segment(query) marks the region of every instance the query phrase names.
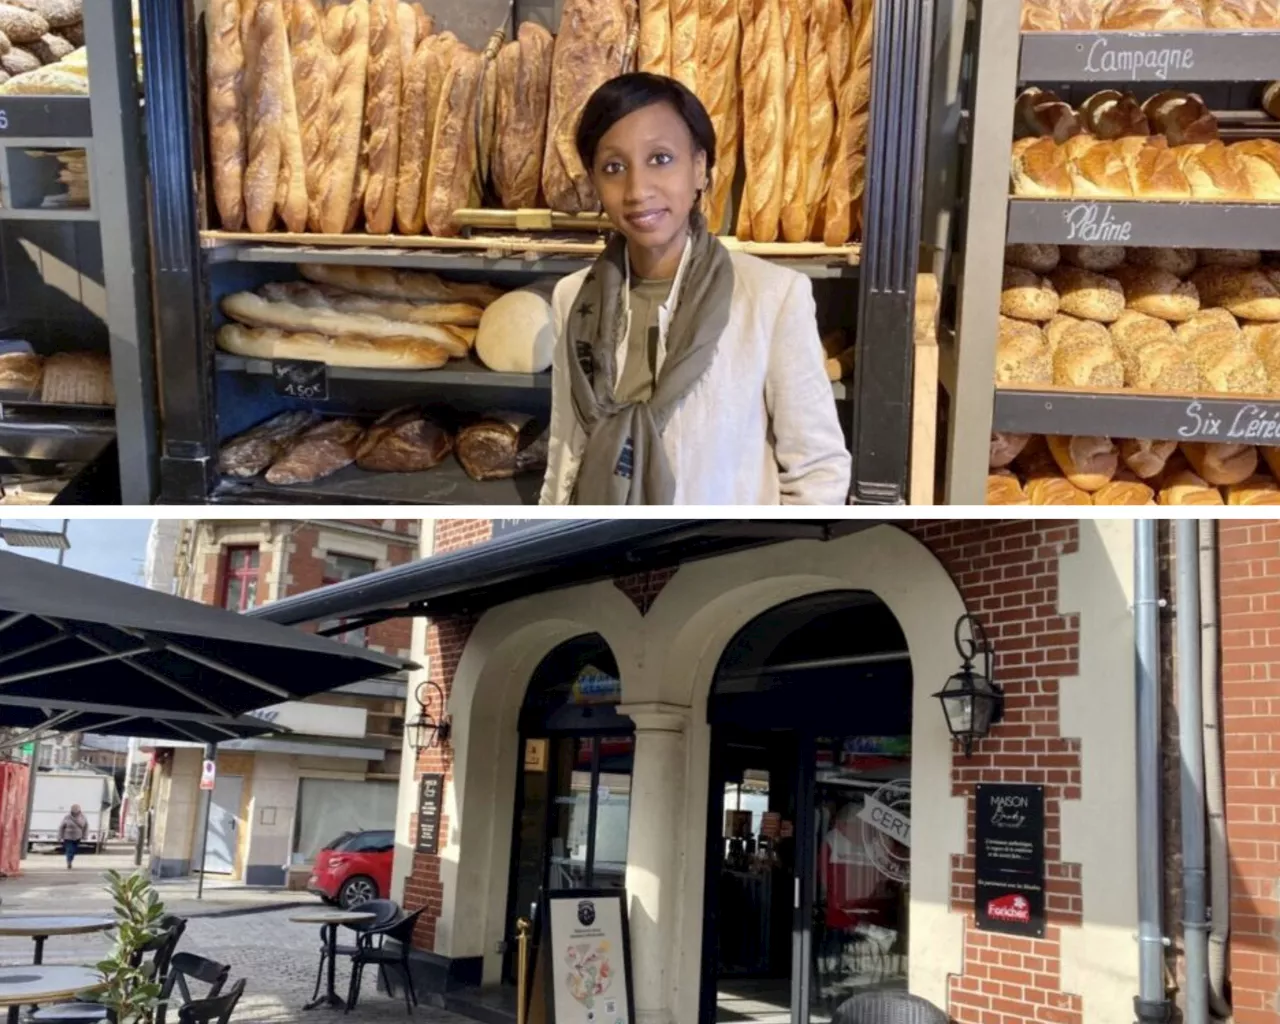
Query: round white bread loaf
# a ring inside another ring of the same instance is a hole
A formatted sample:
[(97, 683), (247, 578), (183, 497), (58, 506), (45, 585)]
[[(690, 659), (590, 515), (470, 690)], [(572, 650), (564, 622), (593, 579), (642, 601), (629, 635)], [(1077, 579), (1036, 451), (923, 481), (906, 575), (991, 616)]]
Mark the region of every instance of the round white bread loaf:
[(531, 289), (520, 289), (506, 294), (494, 301), (482, 315), (475, 341), (475, 351), (483, 363), (492, 371), (509, 373), (540, 373), (550, 368), (555, 341), (551, 306), (543, 295)]

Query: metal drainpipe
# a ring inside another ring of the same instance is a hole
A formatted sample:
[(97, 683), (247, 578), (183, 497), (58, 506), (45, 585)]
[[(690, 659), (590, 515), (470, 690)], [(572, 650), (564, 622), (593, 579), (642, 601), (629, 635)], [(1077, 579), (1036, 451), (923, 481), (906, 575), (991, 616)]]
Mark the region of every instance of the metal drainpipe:
[(1163, 871), (1161, 841), (1161, 712), (1159, 678), (1159, 611), (1155, 520), (1135, 521), (1135, 648), (1137, 784), (1138, 814), (1137, 826), (1139, 943), (1139, 993), (1135, 999), (1135, 1013), (1139, 1024), (1166, 1024), (1173, 1014), (1164, 983), (1164, 942), (1161, 905)]
[(1217, 1018), (1228, 1020), (1232, 1017), (1232, 1008), (1225, 995), (1226, 961), (1230, 921), (1229, 865), (1225, 818), (1225, 797), (1219, 703), (1219, 628), (1216, 520), (1208, 519), (1199, 522), (1200, 608), (1201, 630), (1201, 690), (1205, 776), (1208, 830), (1210, 928), (1207, 953), (1210, 1012)]
[(1184, 1024), (1208, 1024), (1208, 1003), (1207, 941), (1209, 929), (1206, 906), (1204, 753), (1203, 748), (1200, 631), (1200, 595), (1198, 522), (1190, 518), (1175, 522), (1176, 626), (1183, 901), (1183, 937), (1186, 974)]

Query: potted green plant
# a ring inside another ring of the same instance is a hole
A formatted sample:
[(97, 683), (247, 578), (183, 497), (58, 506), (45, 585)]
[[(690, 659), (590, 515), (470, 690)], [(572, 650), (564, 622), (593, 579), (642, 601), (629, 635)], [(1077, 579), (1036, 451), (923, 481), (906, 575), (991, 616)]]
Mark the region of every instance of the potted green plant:
[(114, 945), (108, 957), (96, 964), (105, 984), (90, 998), (108, 1008), (111, 1020), (119, 1024), (143, 1024), (152, 1020), (160, 997), (160, 983), (147, 965), (135, 966), (141, 951), (159, 929), (165, 909), (158, 894), (144, 875), (137, 873), (127, 876), (113, 870), (106, 873), (108, 888), (112, 896), (116, 921)]

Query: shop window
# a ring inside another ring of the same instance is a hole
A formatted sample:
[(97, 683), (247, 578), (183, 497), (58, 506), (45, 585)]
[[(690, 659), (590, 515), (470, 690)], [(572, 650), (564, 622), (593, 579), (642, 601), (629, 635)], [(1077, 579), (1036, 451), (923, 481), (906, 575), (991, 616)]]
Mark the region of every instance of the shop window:
[(292, 859), (293, 864), (311, 864), (318, 851), (346, 834), (372, 831), (381, 833), (394, 832), (397, 805), (398, 783), (360, 780), (340, 780), (316, 778), (300, 779)]
[(246, 612), (258, 605), (260, 551), (257, 546), (233, 546), (225, 549), (223, 561), (223, 572), (221, 602), (222, 607), (236, 612)]
[[(333, 553), (329, 553), (325, 555), (322, 579), (322, 587), (348, 581), (376, 571), (376, 561), (369, 559)], [(365, 627), (359, 627), (334, 633), (332, 639), (364, 648), (369, 643)], [(317, 631), (322, 633), (339, 629), (352, 620), (345, 618), (337, 618), (324, 621), (318, 624)]]

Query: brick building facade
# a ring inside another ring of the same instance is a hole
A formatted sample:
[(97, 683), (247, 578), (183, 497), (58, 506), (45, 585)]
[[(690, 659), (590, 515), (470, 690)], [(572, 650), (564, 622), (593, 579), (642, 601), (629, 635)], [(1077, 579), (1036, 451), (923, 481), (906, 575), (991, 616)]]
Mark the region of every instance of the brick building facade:
[[(225, 872), (250, 884), (304, 886), (316, 846), (351, 828), (394, 828), (403, 746), (406, 680), (390, 678), (368, 681), (263, 711), (290, 729), (287, 736), (236, 741), (220, 745), (213, 813), (235, 818), (235, 848), (216, 851), (209, 870)], [(174, 566), (173, 584), (157, 581), (161, 588), (206, 603), (242, 612), (339, 581), (400, 566), (419, 556), (419, 520), (183, 520), (171, 557), (157, 560)], [(163, 747), (157, 765), (155, 826), (151, 839), (151, 869), (158, 876), (186, 875), (200, 854), (198, 786), (202, 753), (196, 745)], [(406, 659), (410, 658), (412, 622), (393, 619), (339, 635), (342, 640)], [(341, 625), (331, 621), (303, 627), (311, 629)]]

